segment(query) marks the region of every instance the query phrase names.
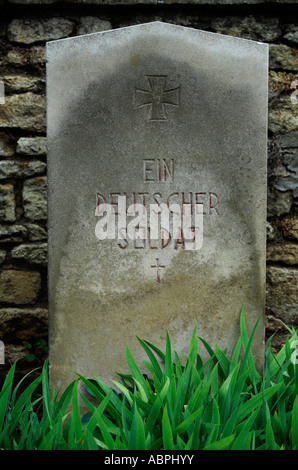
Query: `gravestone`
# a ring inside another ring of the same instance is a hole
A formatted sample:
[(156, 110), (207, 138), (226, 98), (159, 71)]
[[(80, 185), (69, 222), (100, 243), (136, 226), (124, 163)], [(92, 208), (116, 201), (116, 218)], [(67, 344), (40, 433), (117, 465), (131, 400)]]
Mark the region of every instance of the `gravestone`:
[[(164, 350), (167, 330), (174, 348), (182, 358), (186, 358), (190, 338), (195, 326), (199, 335), (213, 347), (216, 343), (230, 352), (239, 336), (240, 311), (244, 305), (249, 333), (261, 316), (253, 347), (256, 363), (262, 364), (264, 338), (267, 95), (268, 46), (261, 43), (158, 22), (154, 22), (120, 29), (50, 42), (47, 47), (48, 184), (50, 376), (56, 389), (74, 380), (76, 371), (87, 377), (97, 376), (110, 385), (117, 372), (128, 373), (125, 354), (127, 344), (140, 367), (146, 356), (137, 340), (136, 335)], [(207, 358), (202, 344), (199, 352)]]

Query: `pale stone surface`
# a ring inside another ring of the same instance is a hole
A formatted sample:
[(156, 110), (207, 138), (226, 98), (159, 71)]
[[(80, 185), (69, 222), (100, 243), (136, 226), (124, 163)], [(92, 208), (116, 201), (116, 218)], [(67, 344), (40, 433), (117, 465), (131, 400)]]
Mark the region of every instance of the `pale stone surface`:
[[(245, 304), (249, 332), (260, 315), (260, 325), (253, 345), (256, 362), (259, 366), (263, 359), (266, 234), (266, 158), (268, 45), (242, 39), (157, 22), (52, 42), (47, 45), (49, 251), (50, 362), (52, 382), (58, 387), (74, 379), (73, 370), (88, 376), (97, 376), (108, 382), (118, 372), (128, 372), (124, 350), (127, 343), (139, 366), (146, 356), (136, 339), (137, 335), (164, 349), (167, 329), (174, 348), (185, 360), (194, 326), (198, 327), (198, 334), (213, 346), (217, 343), (231, 351), (239, 334), (239, 313)], [(149, 244), (149, 240), (98, 240), (94, 231), (99, 220), (95, 213), (97, 199), (115, 204), (118, 194), (127, 195), (127, 205), (145, 202), (147, 210), (152, 203), (203, 203), (204, 236), (202, 249), (186, 250), (182, 238), (163, 245), (159, 239)]]

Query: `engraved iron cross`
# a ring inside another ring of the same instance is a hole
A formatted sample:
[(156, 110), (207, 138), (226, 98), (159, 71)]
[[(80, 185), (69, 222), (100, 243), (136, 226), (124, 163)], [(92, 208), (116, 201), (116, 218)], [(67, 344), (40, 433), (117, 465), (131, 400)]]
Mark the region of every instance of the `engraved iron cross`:
[(155, 268), (156, 270), (156, 282), (161, 282), (160, 273), (160, 268), (165, 268), (165, 265), (163, 265), (159, 264), (159, 258), (156, 258), (156, 265), (151, 265), (151, 268)]
[(149, 121), (167, 121), (168, 119), (166, 112), (166, 105), (178, 107), (180, 100), (180, 86), (172, 89), (166, 89), (166, 85), (167, 75), (147, 75), (149, 88), (148, 90), (137, 88), (135, 90), (135, 101), (137, 107), (149, 106), (151, 107)]

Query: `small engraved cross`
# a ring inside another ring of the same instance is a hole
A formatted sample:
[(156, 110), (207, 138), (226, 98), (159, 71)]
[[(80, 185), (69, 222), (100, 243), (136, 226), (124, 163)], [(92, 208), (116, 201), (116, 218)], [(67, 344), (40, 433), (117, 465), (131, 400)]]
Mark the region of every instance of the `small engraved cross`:
[(159, 269), (161, 268), (165, 268), (165, 265), (160, 265), (159, 262), (159, 258), (156, 258), (156, 265), (151, 265), (151, 268), (156, 268), (157, 272), (156, 270), (156, 282), (161, 282)]
[(135, 98), (136, 106), (140, 107), (149, 105), (151, 107), (149, 121), (167, 121), (166, 106), (167, 105), (178, 107), (180, 102), (180, 86), (172, 89), (166, 89), (166, 85), (167, 75), (147, 75), (149, 89), (147, 90), (136, 88), (135, 93)]

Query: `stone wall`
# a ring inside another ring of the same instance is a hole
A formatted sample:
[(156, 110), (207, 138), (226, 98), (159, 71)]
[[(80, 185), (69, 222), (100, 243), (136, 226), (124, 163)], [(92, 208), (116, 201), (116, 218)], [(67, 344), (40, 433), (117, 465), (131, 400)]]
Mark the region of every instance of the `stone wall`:
[(297, 127), (298, 75), (298, 26), (294, 24), (296, 1), (264, 3), (260, 0), (219, 1), (207, 0), (166, 2), (138, 1), (129, 0), (108, 2), (97, 0), (85, 0), (62, 2), (51, 0), (12, 0), (0, 2), (0, 80), (5, 84), (5, 103), (0, 105), (0, 338), (5, 344), (6, 366), (0, 366), (2, 373), (8, 366), (9, 361), (19, 360), (23, 371), (41, 363), (46, 356), (44, 345), (47, 338), (47, 213), (45, 63), (45, 45), (46, 41), (152, 21), (159, 20), (219, 33), (270, 43), (268, 146), (268, 187), (267, 306), (267, 337), (276, 332), (272, 344), (277, 351), (288, 335), (283, 323), (298, 328), (297, 301), (298, 270), (297, 165), (298, 132)]

